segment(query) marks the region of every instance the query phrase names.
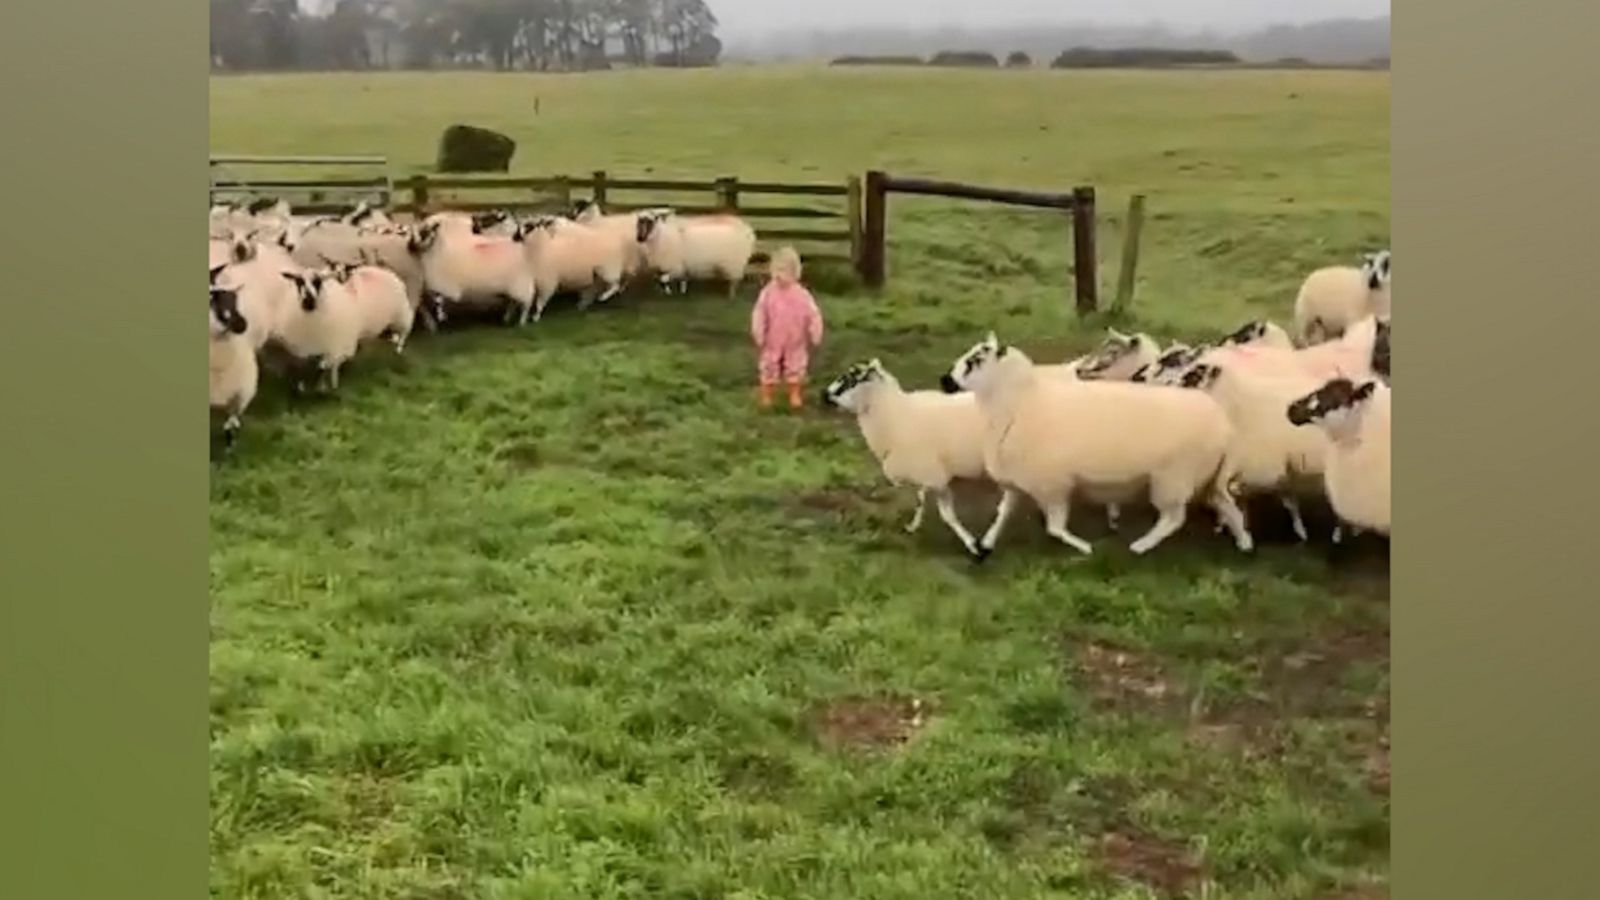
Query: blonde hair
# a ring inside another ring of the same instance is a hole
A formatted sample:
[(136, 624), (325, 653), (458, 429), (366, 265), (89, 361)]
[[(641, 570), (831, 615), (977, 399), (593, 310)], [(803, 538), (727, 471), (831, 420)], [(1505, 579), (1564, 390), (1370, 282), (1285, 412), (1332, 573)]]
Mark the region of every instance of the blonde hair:
[(783, 246), (772, 255), (769, 267), (770, 273), (775, 277), (782, 275), (795, 282), (799, 282), (801, 278), (802, 264), (799, 254), (792, 246)]

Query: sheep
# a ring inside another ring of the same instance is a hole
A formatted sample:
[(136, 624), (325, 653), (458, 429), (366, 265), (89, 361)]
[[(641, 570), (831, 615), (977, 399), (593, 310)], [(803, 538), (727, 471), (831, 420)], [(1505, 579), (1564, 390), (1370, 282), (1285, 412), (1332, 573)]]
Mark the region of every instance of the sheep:
[(669, 209), (656, 209), (639, 213), (637, 218), (636, 239), (641, 246), (645, 263), (659, 273), (661, 286), (670, 293), (675, 285), (679, 294), (687, 292), (688, 279), (722, 278), (728, 281), (728, 297), (734, 297), (747, 271), (756, 243), (756, 233), (748, 223), (734, 215), (700, 216), (681, 216)]
[(301, 271), (299, 267), (281, 251), (243, 241), (228, 244), (229, 254), (226, 260), (209, 268), (209, 281), (212, 286), (232, 290), (237, 296), (237, 307), (249, 326), (245, 339), (253, 350), (260, 350), (277, 336), (277, 329), (286, 311), (292, 307), (296, 299), (295, 291), (281, 279), (281, 274)]
[(1300, 542), (1309, 540), (1297, 497), (1312, 483), (1321, 481), (1329, 448), (1326, 436), (1316, 429), (1300, 429), (1285, 421), (1282, 413), (1286, 404), (1303, 396), (1322, 381), (1302, 373), (1258, 373), (1246, 367), (1226, 367), (1202, 363), (1190, 369), (1182, 378), (1179, 386), (1205, 391), (1222, 406), (1235, 430), (1217, 479), (1225, 489), (1237, 495), (1275, 493), (1290, 516), (1293, 529)]
[(957, 517), (951, 485), (955, 479), (985, 479), (983, 450), (984, 421), (973, 394), (950, 395), (930, 390), (906, 392), (876, 357), (868, 362), (855, 364), (823, 390), (823, 403), (854, 413), (864, 440), (893, 485), (914, 485), (918, 491), (915, 512), (905, 531), (912, 534), (920, 528), (929, 495), (934, 495), (941, 518), (958, 537), (969, 553), (977, 554), (976, 540)]
[(250, 325), (238, 308), (238, 296), (235, 291), (212, 286), (209, 290), (209, 408), (223, 414), (222, 434), (225, 448), (232, 449), (241, 424), (241, 417), (254, 398), (258, 385), (259, 370), (255, 349), (246, 338)]
[(534, 275), (519, 233), (510, 237), (472, 235), (469, 228), (458, 230), (434, 219), (416, 229), (407, 240), (407, 251), (419, 262), (432, 315), (442, 322), (447, 304), (480, 307), (489, 301), (499, 303), (509, 299), (505, 319), (507, 323), (525, 324), (533, 305), (536, 289)]
[(639, 213), (605, 214), (596, 201), (579, 201), (570, 212), (568, 217), (577, 223), (591, 226), (613, 235), (624, 251), (623, 279), (625, 283), (637, 275), (645, 267), (645, 256), (642, 245), (637, 240)]
[(1333, 340), (1303, 348), (1284, 348), (1260, 343), (1170, 350), (1159, 359), (1153, 368), (1141, 374), (1137, 380), (1158, 385), (1175, 385), (1187, 370), (1200, 363), (1250, 368), (1258, 372), (1303, 373), (1324, 379), (1336, 376), (1365, 374), (1371, 371), (1379, 334), (1378, 318), (1369, 316), (1350, 325), (1341, 336)]
[(385, 336), (393, 343), (396, 354), (401, 354), (413, 327), (416, 311), (409, 299), (405, 284), (399, 276), (385, 268), (374, 265), (347, 266), (339, 265), (332, 268), (333, 277), (347, 288), (360, 314), (361, 326), (360, 341)]
[(1390, 473), (1392, 401), (1390, 388), (1375, 380), (1355, 381), (1342, 376), (1330, 380), (1286, 407), (1287, 420), (1297, 427), (1313, 426), (1324, 432), (1331, 443), (1326, 462), (1325, 483), (1330, 504), (1341, 521), (1358, 529), (1375, 531), (1387, 537), (1390, 533)]
[[(287, 352), (308, 367), (315, 369), (330, 391), (338, 390), (340, 367), (355, 355), (367, 323), (350, 289), (326, 271), (281, 273), (281, 278), (293, 286), (298, 302), (284, 314), (279, 324), (277, 338)], [(303, 371), (296, 380), (295, 389), (302, 394), (307, 389)]]
[(1273, 322), (1266, 320), (1254, 320), (1242, 326), (1220, 339), (1217, 346), (1223, 347), (1236, 346), (1260, 346), (1293, 349), (1295, 345), (1287, 331)]
[(392, 219), (381, 209), (365, 200), (358, 203), (352, 210), (340, 217), (338, 221), (344, 224), (365, 228), (380, 228), (389, 226), (394, 224)]
[(539, 321), (545, 308), (556, 293), (561, 289), (587, 291), (592, 287), (599, 287), (598, 297), (587, 293), (579, 308), (586, 308), (593, 302), (606, 303), (620, 291), (623, 268), (623, 249), (602, 230), (552, 216), (540, 216), (523, 223), (518, 233), (534, 275), (536, 290), (532, 319)]
[[(1090, 380), (1130, 380), (1157, 360), (1160, 352), (1157, 342), (1147, 334), (1126, 335), (1109, 328), (1109, 335), (1095, 350), (1066, 363), (1035, 365), (1035, 375), (1069, 381)], [(1122, 503), (1131, 498), (1129, 492), (1117, 489), (1085, 488), (1084, 499), (1105, 506), (1109, 530), (1118, 531)]]
[(1238, 505), (1216, 478), (1234, 430), (1220, 406), (1207, 395), (1178, 388), (1099, 381), (1066, 382), (1036, 377), (1029, 357), (992, 334), (961, 356), (940, 381), (946, 393), (972, 390), (985, 417), (985, 468), (1003, 491), (995, 517), (973, 554), (980, 561), (990, 555), (1022, 492), (1032, 497), (1045, 513), (1047, 533), (1082, 553), (1092, 553), (1090, 544), (1068, 531), (1071, 496), (1081, 486), (1146, 489), (1159, 517), (1151, 529), (1129, 547), (1136, 554), (1144, 555), (1184, 525), (1188, 503), (1204, 491), (1211, 506), (1232, 532), (1241, 551), (1253, 548)]
[[(1072, 364), (1074, 380), (1128, 381), (1144, 367), (1153, 363), (1161, 356), (1161, 350), (1157, 342), (1147, 334), (1125, 335), (1113, 329), (1109, 329), (1109, 335), (1096, 350)], [(1037, 367), (1055, 369), (1059, 367)]]
[(1310, 346), (1339, 336), (1352, 324), (1368, 316), (1388, 316), (1390, 311), (1391, 252), (1384, 250), (1377, 253), (1364, 255), (1360, 266), (1330, 266), (1313, 271), (1302, 284), (1294, 304), (1294, 324), (1297, 339), (1302, 346)]
[(420, 260), (409, 251), (408, 244), (412, 233), (403, 226), (392, 226), (381, 229), (372, 229), (363, 234), (356, 255), (356, 263), (381, 266), (396, 274), (404, 284), (409, 303), (428, 331), (436, 331), (444, 317), (442, 305), (426, 291), (424, 273)]

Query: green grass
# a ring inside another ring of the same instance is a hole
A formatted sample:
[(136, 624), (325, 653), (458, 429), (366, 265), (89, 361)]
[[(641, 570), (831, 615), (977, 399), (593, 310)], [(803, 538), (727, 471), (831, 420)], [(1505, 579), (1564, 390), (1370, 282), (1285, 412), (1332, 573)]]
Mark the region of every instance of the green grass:
[[(1225, 898), (1327, 898), (1388, 877), (1388, 793), (1368, 778), (1387, 726), (1388, 564), (1367, 559), (1332, 567), (1319, 551), (1271, 541), (1249, 559), (1201, 526), (1141, 560), (1124, 549), (1148, 519), (1133, 518), (1113, 541), (1090, 509), (1081, 514), (1097, 555), (1080, 559), (1019, 518), (989, 565), (975, 569), (933, 514), (916, 537), (901, 533), (911, 498), (887, 487), (847, 416), (755, 413), (747, 288), (741, 298), (632, 296), (583, 316), (563, 306), (527, 332), (481, 327), (416, 338), (403, 361), (375, 349), (349, 367), (338, 399), (295, 403), (271, 382), (248, 415), (240, 449), (211, 478), (212, 894), (221, 897), (566, 898), (1140, 898), (1174, 886)], [(1378, 73), (1069, 73), (840, 71), (775, 69), (567, 76), (421, 75), (213, 78), (211, 144), (215, 152), (384, 152), (409, 167), (427, 164), (439, 130), (457, 120), (502, 128), (519, 140), (517, 171), (832, 181), (868, 168), (1046, 190), (1092, 182), (1101, 195), (1103, 281), (1115, 273), (1118, 213), (1134, 190), (1150, 196), (1134, 325), (1167, 338), (1213, 335), (1257, 314), (1285, 319), (1299, 278), (1312, 267), (1388, 242), (1388, 77)], [(876, 354), (909, 385), (926, 386), (988, 327), (1047, 359), (1089, 346), (1099, 333), (1069, 314), (1066, 230), (1056, 216), (996, 207), (896, 197), (891, 204), (889, 287), (870, 297), (838, 273), (816, 273), (829, 331), (809, 393), (851, 361)], [(987, 521), (987, 497), (962, 506), (971, 527)], [(920, 728), (908, 724), (907, 698), (927, 704)]]

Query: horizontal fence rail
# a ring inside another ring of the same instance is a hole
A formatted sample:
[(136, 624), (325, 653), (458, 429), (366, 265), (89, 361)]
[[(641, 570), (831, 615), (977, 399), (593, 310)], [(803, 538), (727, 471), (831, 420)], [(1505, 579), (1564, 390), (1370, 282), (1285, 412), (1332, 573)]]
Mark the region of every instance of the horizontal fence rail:
[(887, 198), (890, 193), (897, 193), (985, 201), (1067, 212), (1072, 241), (1073, 291), (1077, 312), (1082, 315), (1094, 312), (1098, 305), (1095, 238), (1095, 193), (1093, 187), (1077, 187), (1067, 194), (994, 188), (922, 178), (900, 177), (874, 170), (867, 173), (864, 191), (865, 208), (861, 218), (863, 233), (859, 243), (858, 267), (863, 281), (870, 287), (881, 287), (886, 279)]

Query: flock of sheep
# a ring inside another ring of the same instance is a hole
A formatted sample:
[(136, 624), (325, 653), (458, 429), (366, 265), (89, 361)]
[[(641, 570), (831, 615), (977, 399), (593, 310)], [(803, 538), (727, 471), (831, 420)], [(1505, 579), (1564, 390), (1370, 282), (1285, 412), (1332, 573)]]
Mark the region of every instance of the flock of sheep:
[(412, 224), (401, 224), (364, 202), (342, 216), (298, 217), (283, 200), (265, 198), (248, 203), (213, 204), (209, 214), (210, 406), (223, 417), (223, 441), (230, 448), (257, 389), (261, 359), (270, 352), (286, 358), (297, 392), (313, 384), (337, 391), (340, 371), (364, 343), (386, 338), (401, 354), (417, 320), (431, 331), (457, 312), (502, 310), (507, 325), (539, 320), (551, 299), (561, 292), (579, 293), (581, 307), (611, 299), (641, 273), (654, 273), (664, 291), (684, 293), (690, 279), (725, 279), (731, 296), (745, 277), (755, 250), (756, 234), (749, 224), (734, 215), (686, 216), (665, 207), (608, 216), (594, 203), (582, 202), (565, 216), (543, 215), (522, 219), (506, 212), (439, 212)]
[[(1390, 534), (1390, 335), (1391, 253), (1364, 255), (1360, 266), (1329, 266), (1307, 276), (1294, 304), (1293, 334), (1268, 321), (1250, 322), (1211, 345), (1161, 347), (1149, 335), (1112, 332), (1092, 353), (1063, 364), (1037, 364), (992, 334), (957, 359), (938, 390), (906, 391), (877, 359), (855, 365), (824, 389), (825, 402), (853, 412), (868, 446), (892, 482), (918, 488), (917, 506), (907, 531), (920, 528), (929, 496), (972, 557), (987, 558), (1024, 493), (1041, 506), (1048, 534), (1086, 554), (1092, 547), (1067, 526), (1074, 501), (1103, 505), (1114, 531), (1123, 505), (1145, 499), (1158, 511), (1154, 526), (1130, 546), (1135, 553), (1146, 553), (1183, 527), (1191, 502), (1209, 507), (1243, 552), (1255, 546), (1239, 497), (1268, 494), (1278, 496), (1300, 540), (1308, 540), (1299, 500), (1324, 494), (1339, 520), (1334, 541), (1348, 529)], [(747, 274), (757, 241), (753, 228), (736, 215), (684, 216), (664, 208), (611, 215), (584, 201), (565, 216), (443, 212), (403, 225), (363, 202), (344, 216), (301, 218), (279, 199), (213, 206), (210, 212), (210, 406), (223, 416), (223, 439), (230, 448), (258, 385), (259, 359), (269, 351), (284, 354), (297, 392), (316, 382), (337, 391), (340, 369), (367, 342), (386, 338), (401, 353), (418, 319), (431, 331), (457, 312), (501, 311), (508, 326), (537, 321), (558, 292), (578, 292), (581, 308), (608, 301), (640, 274), (653, 274), (667, 293), (684, 291), (690, 279), (724, 279), (731, 295)], [(956, 514), (951, 484), (958, 479), (988, 480), (1002, 488), (996, 515), (982, 537), (973, 537)]]
[[(1146, 498), (1158, 513), (1154, 525), (1130, 547), (1143, 555), (1183, 527), (1191, 502), (1207, 505), (1243, 552), (1255, 546), (1239, 497), (1273, 494), (1282, 501), (1300, 541), (1308, 540), (1298, 501), (1308, 495), (1324, 495), (1339, 521), (1332, 536), (1337, 543), (1347, 529), (1390, 535), (1390, 333), (1391, 254), (1387, 250), (1363, 256), (1361, 265), (1323, 267), (1305, 279), (1294, 306), (1294, 336), (1269, 321), (1252, 321), (1210, 345), (1160, 347), (1149, 335), (1112, 333), (1094, 352), (1064, 364), (1037, 364), (992, 334), (957, 358), (937, 390), (906, 391), (877, 359), (854, 365), (824, 389), (824, 401), (854, 413), (865, 441), (891, 482), (918, 488), (917, 508), (906, 531), (918, 530), (930, 495), (942, 518), (976, 560), (988, 557), (1023, 494), (1043, 510), (1047, 534), (1087, 555), (1092, 546), (1068, 528), (1074, 501), (1104, 505), (1113, 531), (1122, 505)], [(983, 537), (975, 538), (957, 517), (951, 486), (956, 479), (989, 481), (1000, 486), (1002, 499)]]

